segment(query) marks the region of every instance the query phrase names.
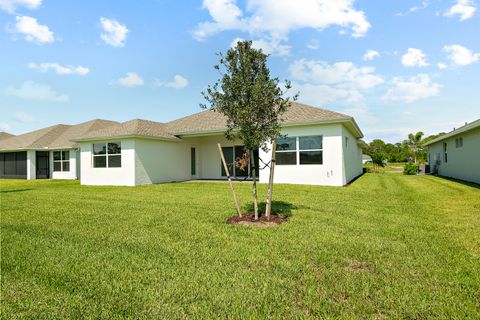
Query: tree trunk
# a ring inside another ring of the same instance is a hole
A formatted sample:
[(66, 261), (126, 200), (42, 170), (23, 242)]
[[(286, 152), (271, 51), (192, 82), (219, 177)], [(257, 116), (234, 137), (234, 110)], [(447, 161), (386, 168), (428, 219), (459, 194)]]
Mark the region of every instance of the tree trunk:
[(276, 142), (274, 139), (272, 142), (272, 152), (270, 168), (269, 181), (267, 196), (266, 208), (266, 212), (265, 213), (268, 220), (270, 219), (272, 204), (273, 181), (274, 175), (275, 164), (276, 154)]
[(227, 163), (226, 163), (222, 149), (220, 144), (218, 143), (217, 145), (226, 174), (228, 179), (233, 196), (235, 207), (239, 217), (242, 217), (241, 211), (240, 209), (232, 181), (231, 178)]
[(256, 175), (256, 171), (254, 155), (253, 150), (250, 150), (250, 160), (253, 165), (252, 168), (252, 174), (253, 184), (252, 188), (254, 201), (254, 219), (257, 220), (258, 220), (258, 197), (257, 192)]

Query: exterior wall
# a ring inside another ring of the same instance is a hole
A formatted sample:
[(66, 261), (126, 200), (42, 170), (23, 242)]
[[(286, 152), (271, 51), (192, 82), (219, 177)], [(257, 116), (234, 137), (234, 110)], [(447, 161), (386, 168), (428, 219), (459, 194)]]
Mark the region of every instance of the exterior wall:
[(112, 141), (114, 142), (121, 141), (121, 159), (122, 163), (120, 168), (93, 168), (93, 142), (87, 142), (81, 143), (80, 149), (81, 185), (106, 185), (129, 186), (135, 186), (135, 141), (132, 139), (126, 139), (122, 140), (116, 139), (104, 140), (97, 142), (105, 142)]
[(155, 140), (139, 139), (135, 139), (135, 185), (139, 185), (155, 183), (191, 180), (191, 144), (188, 142), (176, 142)]
[(343, 160), (345, 173), (345, 177), (344, 184), (348, 183), (363, 173), (362, 156), (362, 151), (358, 144), (358, 139), (351, 134), (343, 125), (342, 130), (343, 137), (342, 141), (343, 147)]
[(36, 151), (34, 150), (28, 150), (27, 153), (27, 180), (32, 180), (36, 179)]
[[(282, 134), (293, 137), (302, 136), (319, 135), (323, 136), (323, 165), (275, 165), (274, 183), (299, 184), (324, 185), (331, 186), (341, 186), (345, 184), (345, 179), (343, 163), (342, 130), (343, 126), (340, 124), (326, 124), (322, 125), (317, 125), (293, 127), (287, 127), (282, 129)], [(260, 171), (260, 183), (268, 183), (269, 175), (269, 167)], [(259, 151), (260, 157), (265, 162), (271, 161), (271, 152), (266, 153), (262, 150)]]
[[(478, 183), (480, 184), (480, 129), (476, 129), (438, 142), (428, 146), (428, 151), (429, 163), (432, 171), (434, 168), (437, 155), (439, 159), (438, 174), (442, 176)], [(455, 138), (463, 138), (463, 147), (456, 148), (455, 143)], [(444, 161), (443, 143), (447, 143), (447, 162)]]
[(70, 170), (68, 171), (63, 171), (61, 172), (57, 171), (53, 171), (53, 152), (55, 151), (50, 151), (49, 159), (50, 163), (49, 168), (50, 166), (50, 177), (53, 179), (65, 179), (74, 180), (79, 178), (78, 172), (79, 167), (77, 163), (77, 159), (79, 159), (78, 155), (79, 151), (75, 149), (62, 149), (60, 150), (54, 150), (57, 151), (69, 151), (70, 161)]

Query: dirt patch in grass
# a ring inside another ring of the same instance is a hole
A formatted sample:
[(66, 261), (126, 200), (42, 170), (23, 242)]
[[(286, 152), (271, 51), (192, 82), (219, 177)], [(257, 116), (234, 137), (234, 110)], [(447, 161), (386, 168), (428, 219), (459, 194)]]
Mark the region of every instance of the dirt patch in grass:
[(242, 215), (242, 217), (236, 216), (231, 217), (227, 219), (226, 224), (236, 224), (253, 226), (262, 228), (274, 226), (278, 225), (288, 220), (288, 216), (276, 215), (271, 215), (269, 220), (266, 216), (260, 216), (258, 220), (254, 219), (254, 213), (247, 213)]
[(354, 259), (349, 264), (345, 269), (345, 271), (350, 272), (370, 272), (370, 269), (366, 263), (362, 261)]

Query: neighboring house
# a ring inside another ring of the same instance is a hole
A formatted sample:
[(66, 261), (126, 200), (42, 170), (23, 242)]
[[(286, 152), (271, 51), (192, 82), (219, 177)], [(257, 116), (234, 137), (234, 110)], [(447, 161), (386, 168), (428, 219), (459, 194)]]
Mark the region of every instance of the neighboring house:
[(432, 173), (447, 177), (478, 183), (480, 184), (480, 119), (476, 120), (424, 144), (428, 149), (428, 162)]
[(38, 179), (43, 178), (66, 179), (80, 179), (79, 160), (79, 145), (71, 140), (71, 139), (80, 135), (86, 134), (90, 131), (113, 125), (118, 122), (102, 120), (94, 120), (76, 125), (67, 125), (61, 124), (0, 140), (0, 177), (5, 178)]
[(364, 154), (362, 154), (362, 162), (363, 164), (370, 163), (372, 162), (372, 158), (368, 155)]
[[(5, 151), (10, 154), (14, 151), (27, 149), (26, 160), (30, 159), (26, 171), (33, 171), (35, 153), (57, 148), (49, 153), (50, 164), (53, 160), (50, 178), (67, 178), (56, 174), (61, 167), (52, 158), (64, 157), (62, 151), (69, 151), (70, 160), (75, 155), (75, 165), (69, 164), (68, 179), (80, 178), (82, 185), (121, 185), (130, 186), (173, 181), (184, 181), (194, 179), (226, 179), (226, 174), (222, 166), (216, 143), (221, 144), (231, 174), (239, 179), (245, 179), (251, 177), (251, 165), (245, 170), (235, 167), (234, 160), (242, 154), (244, 149), (239, 141), (229, 141), (225, 139), (226, 121), (222, 114), (209, 110), (166, 123), (136, 119), (121, 123), (98, 120), (104, 124), (95, 129), (89, 128), (65, 135), (66, 129), (57, 135), (62, 142), (29, 145), (13, 146), (31, 133), (0, 141), (0, 152)], [(297, 103), (293, 103), (283, 118), (282, 133), (287, 137), (277, 140), (275, 183), (286, 183), (342, 186), (351, 181), (362, 173), (362, 154), (358, 143), (363, 134), (352, 117), (334, 112)], [(262, 163), (269, 163), (272, 155), (261, 150), (254, 150), (256, 165), (261, 168), (259, 176), (260, 183), (268, 183), (269, 171)], [(28, 172), (24, 177), (31, 179), (36, 177)], [(71, 129), (85, 124), (74, 126), (67, 126)], [(43, 130), (55, 130), (55, 126)]]

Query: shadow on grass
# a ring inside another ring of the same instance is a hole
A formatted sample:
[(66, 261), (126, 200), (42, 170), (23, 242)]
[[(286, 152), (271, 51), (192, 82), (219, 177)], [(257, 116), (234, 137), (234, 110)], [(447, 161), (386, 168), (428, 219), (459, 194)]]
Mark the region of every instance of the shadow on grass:
[(20, 192), (26, 191), (33, 190), (33, 188), (23, 188), (25, 189), (20, 189), (4, 190), (0, 191), (0, 193), (5, 193)]
[(480, 184), (479, 184), (472, 182), (461, 180), (453, 178), (441, 176), (435, 176), (435, 177), (446, 180), (464, 185), (475, 188), (480, 189)]
[[(297, 207), (292, 204), (288, 202), (282, 201), (272, 201), (272, 215), (279, 215), (287, 217), (290, 217), (292, 214), (292, 210), (296, 209)], [(262, 215), (265, 213), (266, 206), (266, 202), (260, 202), (259, 205), (259, 214)], [(244, 206), (244, 211), (247, 212), (254, 212), (254, 206), (252, 202)]]

